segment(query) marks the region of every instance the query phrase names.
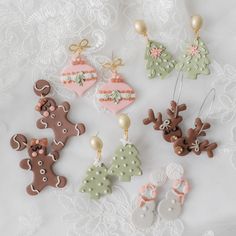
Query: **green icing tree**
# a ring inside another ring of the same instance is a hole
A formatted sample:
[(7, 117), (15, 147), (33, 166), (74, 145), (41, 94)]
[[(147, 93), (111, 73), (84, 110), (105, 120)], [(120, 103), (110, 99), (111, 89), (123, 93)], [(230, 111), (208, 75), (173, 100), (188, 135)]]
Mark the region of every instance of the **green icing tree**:
[(204, 42), (203, 42), (199, 37), (194, 40), (193, 44), (189, 47), (187, 49), (185, 53), (180, 60), (180, 61), (176, 66), (177, 69), (182, 70), (186, 72), (190, 78), (195, 79), (197, 78), (198, 74), (203, 74), (207, 75), (210, 74), (210, 70), (209, 70), (208, 66), (210, 63), (208, 56), (209, 53)]
[(87, 176), (83, 181), (83, 185), (80, 189), (80, 192), (85, 193), (89, 193), (91, 198), (94, 199), (99, 199), (101, 195), (109, 193), (111, 193), (111, 183), (109, 179), (108, 178), (108, 170), (104, 164), (102, 163), (99, 165), (94, 165), (87, 170)]
[(166, 49), (163, 45), (159, 43), (154, 41), (148, 40), (147, 46), (146, 47), (145, 58), (147, 61), (146, 67), (149, 72), (149, 73), (148, 77), (152, 79), (152, 78), (159, 77), (163, 79), (173, 70), (176, 64), (176, 61), (175, 61), (170, 53), (166, 51)]
[(134, 145), (132, 144), (128, 144), (124, 145), (120, 145), (115, 152), (115, 154), (113, 158), (112, 165), (109, 170), (109, 175), (114, 175), (119, 177), (120, 181), (130, 181), (132, 176), (138, 176), (142, 175), (142, 171), (140, 167), (141, 166), (141, 162), (138, 158), (138, 151)]

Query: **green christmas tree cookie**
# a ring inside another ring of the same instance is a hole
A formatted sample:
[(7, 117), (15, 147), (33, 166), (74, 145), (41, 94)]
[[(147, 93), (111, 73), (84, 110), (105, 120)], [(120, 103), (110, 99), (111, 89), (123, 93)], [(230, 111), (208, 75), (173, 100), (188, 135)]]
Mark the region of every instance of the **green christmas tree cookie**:
[(80, 190), (83, 193), (89, 193), (91, 198), (94, 199), (99, 199), (101, 195), (104, 195), (112, 192), (111, 187), (111, 183), (108, 177), (108, 170), (104, 164), (102, 163), (98, 163), (100, 164), (95, 164), (90, 167), (87, 171), (87, 175), (85, 179), (83, 180), (83, 184)]
[(162, 44), (159, 43), (151, 40), (148, 40), (147, 47), (146, 45), (145, 59), (147, 60), (146, 67), (149, 72), (148, 77), (152, 79), (152, 78), (159, 77), (163, 79), (173, 70), (176, 64), (176, 62), (171, 55)]
[(124, 145), (122, 144), (116, 149), (115, 154), (113, 158), (112, 164), (109, 170), (109, 174), (112, 175), (118, 176), (120, 180), (125, 182), (130, 181), (132, 176), (138, 176), (142, 175), (142, 171), (140, 167), (141, 166), (141, 162), (138, 157), (138, 151), (134, 145), (128, 143)]
[(204, 42), (199, 38), (201, 37), (196, 37), (192, 45), (188, 47), (185, 53), (181, 58), (179, 63), (176, 66), (177, 69), (182, 70), (187, 73), (188, 76), (192, 79), (196, 79), (199, 74), (203, 74), (206, 75), (210, 74), (210, 70), (209, 70), (208, 66), (210, 63), (208, 56), (209, 53)]

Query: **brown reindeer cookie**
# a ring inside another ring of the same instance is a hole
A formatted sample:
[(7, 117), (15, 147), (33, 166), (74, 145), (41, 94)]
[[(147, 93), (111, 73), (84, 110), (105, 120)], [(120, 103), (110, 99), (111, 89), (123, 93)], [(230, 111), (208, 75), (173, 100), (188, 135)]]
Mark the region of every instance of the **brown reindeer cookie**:
[(51, 87), (47, 81), (43, 80), (39, 80), (35, 83), (34, 90), (37, 96), (41, 96), (35, 108), (43, 117), (37, 121), (37, 127), (40, 129), (50, 128), (53, 130), (55, 137), (52, 144), (52, 149), (56, 151), (60, 151), (65, 145), (67, 141), (70, 137), (80, 135), (85, 132), (85, 126), (81, 123), (75, 124), (70, 121), (67, 116), (69, 112), (70, 108), (70, 104), (68, 102), (64, 102), (58, 106), (53, 98), (47, 96), (50, 91)]
[(206, 134), (205, 130), (209, 129), (211, 124), (207, 123), (203, 123), (200, 118), (196, 118), (195, 123), (195, 128), (189, 128), (187, 132), (187, 136), (185, 137), (180, 138), (174, 142), (174, 150), (176, 154), (180, 156), (184, 156), (191, 152), (196, 153), (194, 154), (199, 155), (204, 151), (206, 151), (209, 158), (210, 158), (214, 157), (213, 150), (217, 148), (217, 144), (215, 143), (211, 143), (207, 140), (200, 141), (198, 138), (201, 136), (206, 136)]
[(155, 124), (153, 126), (155, 130), (162, 130), (164, 139), (168, 142), (173, 142), (177, 140), (178, 138), (182, 137), (182, 132), (180, 127), (179, 126), (183, 119), (181, 118), (183, 117), (178, 114), (182, 111), (185, 111), (187, 108), (185, 104), (177, 105), (176, 101), (171, 101), (171, 107), (167, 109), (167, 114), (168, 118), (163, 121), (162, 116), (163, 115), (159, 112), (158, 111), (157, 116), (156, 118), (152, 109), (149, 109), (148, 116), (148, 118), (145, 118), (143, 121), (144, 124), (147, 125), (151, 123)]
[(27, 140), (25, 136), (21, 134), (16, 134), (11, 138), (10, 143), (11, 147), (17, 151), (20, 151), (26, 148), (28, 149), (29, 158), (23, 159), (20, 163), (20, 167), (23, 169), (32, 171), (34, 175), (33, 182), (27, 186), (27, 193), (31, 195), (36, 195), (40, 193), (46, 186), (50, 186), (54, 187), (61, 188), (65, 186), (67, 181), (65, 177), (56, 175), (53, 170), (53, 166), (55, 162), (59, 159), (59, 153), (55, 151), (48, 154), (47, 149), (48, 143), (46, 138), (42, 139), (32, 139), (27, 145)]

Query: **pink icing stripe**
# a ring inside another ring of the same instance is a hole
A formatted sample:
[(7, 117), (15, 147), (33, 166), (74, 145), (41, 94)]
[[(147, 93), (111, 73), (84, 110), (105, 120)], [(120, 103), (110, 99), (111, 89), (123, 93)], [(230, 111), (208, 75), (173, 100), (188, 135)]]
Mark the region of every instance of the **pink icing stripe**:
[[(147, 202), (152, 201), (156, 201), (157, 193), (157, 187), (155, 185), (148, 183), (150, 184), (146, 184), (141, 187), (140, 191), (139, 202), (139, 206), (141, 207)], [(147, 191), (151, 191), (151, 198), (146, 197), (145, 195)]]

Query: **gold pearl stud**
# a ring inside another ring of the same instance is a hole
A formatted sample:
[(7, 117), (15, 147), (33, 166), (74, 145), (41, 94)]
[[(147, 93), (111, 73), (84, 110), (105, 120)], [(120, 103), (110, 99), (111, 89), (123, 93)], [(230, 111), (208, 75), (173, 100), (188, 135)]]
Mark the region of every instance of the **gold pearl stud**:
[(93, 136), (92, 138), (91, 136), (90, 143), (91, 147), (95, 150), (99, 152), (101, 152), (102, 148), (103, 148), (103, 144), (102, 140), (98, 137), (97, 136)]
[(118, 118), (118, 122), (120, 127), (124, 130), (124, 137), (127, 141), (128, 139), (128, 130), (130, 126), (131, 122), (129, 117), (127, 116), (129, 115), (124, 114), (120, 114)]
[(198, 32), (200, 29), (203, 23), (203, 21), (202, 17), (198, 15), (194, 15), (193, 17), (192, 15), (191, 23), (192, 29), (193, 27), (194, 32)]
[(122, 129), (127, 130), (129, 129), (130, 125), (131, 121), (130, 123), (130, 118), (125, 114), (120, 114), (118, 118), (119, 125)]
[(147, 37), (147, 28), (145, 22), (142, 20), (136, 20), (134, 25), (136, 32), (146, 37)]

